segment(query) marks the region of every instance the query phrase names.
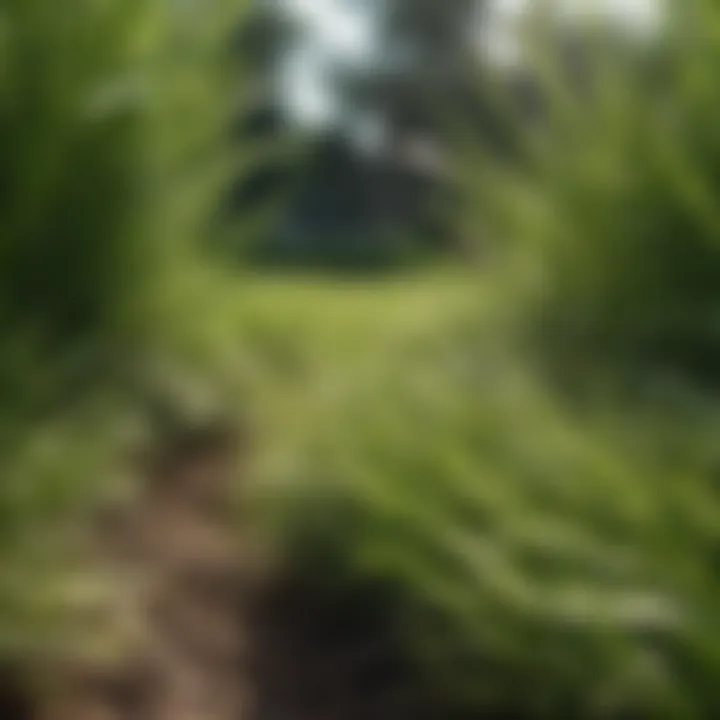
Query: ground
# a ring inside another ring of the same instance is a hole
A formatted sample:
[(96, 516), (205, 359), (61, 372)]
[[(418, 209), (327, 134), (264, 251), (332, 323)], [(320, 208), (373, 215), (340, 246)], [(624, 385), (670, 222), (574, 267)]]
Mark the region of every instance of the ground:
[(134, 635), (121, 663), (53, 665), (49, 690), (38, 707), (8, 706), (1, 717), (18, 720), (266, 720), (363, 720), (371, 718), (419, 718), (428, 699), (418, 697), (392, 639), (392, 631), (360, 594), (336, 595), (274, 562), (259, 561), (237, 503), (247, 494), (251, 513), (253, 497), (265, 497), (272, 482), (301, 481), (305, 456), (357, 394), (372, 391), (382, 378), (448, 330), (449, 319), (461, 319), (476, 301), (473, 285), (465, 277), (436, 275), (431, 278), (340, 281), (316, 279), (249, 278), (242, 282), (217, 326), (207, 328), (209, 345), (223, 338), (225, 354), (215, 352), (240, 379), (241, 396), (256, 442), (242, 445), (236, 458), (226, 446), (203, 445), (189, 435), (169, 448), (153, 447), (153, 459), (124, 469), (136, 475), (140, 492), (129, 505), (105, 509), (93, 540), (105, 572), (128, 581), (119, 582), (118, 597), (128, 595)]

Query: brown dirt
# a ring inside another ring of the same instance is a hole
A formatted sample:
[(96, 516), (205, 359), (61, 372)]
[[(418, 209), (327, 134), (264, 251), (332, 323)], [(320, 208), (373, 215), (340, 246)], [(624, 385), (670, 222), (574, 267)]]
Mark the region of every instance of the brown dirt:
[(129, 510), (111, 512), (102, 518), (97, 541), (111, 566), (140, 579), (144, 589), (136, 606), (138, 641), (126, 667), (54, 667), (46, 684), (54, 687), (40, 707), (31, 708), (17, 681), (7, 673), (0, 673), (0, 719), (5, 720), (401, 720), (418, 720), (424, 715), (417, 698), (406, 692), (405, 675), (389, 648), (387, 628), (369, 619), (365, 604), (356, 597), (347, 601), (290, 581), (261, 582), (250, 541), (237, 533), (237, 511), (230, 512), (232, 479), (237, 477), (238, 450), (230, 434), (215, 430), (178, 439), (143, 466), (143, 493)]
[(242, 720), (253, 717), (249, 683), (250, 646), (245, 630), (249, 575), (242, 542), (229, 518), (231, 481), (235, 476), (236, 448), (229, 433), (214, 427), (175, 439), (144, 464), (142, 490), (134, 505), (124, 510), (115, 509), (101, 518), (97, 541), (107, 563), (139, 586), (134, 612), (137, 637), (127, 667), (89, 667), (56, 669), (55, 692), (49, 694), (47, 705), (36, 714), (38, 720)]

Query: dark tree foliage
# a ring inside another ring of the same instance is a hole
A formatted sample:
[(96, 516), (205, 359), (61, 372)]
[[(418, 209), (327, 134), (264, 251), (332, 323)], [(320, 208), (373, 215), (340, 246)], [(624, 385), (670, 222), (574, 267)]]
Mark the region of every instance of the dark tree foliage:
[[(421, 260), (430, 253), (445, 252), (456, 246), (454, 221), (458, 194), (449, 177), (450, 151), (447, 142), (454, 120), (461, 116), (489, 136), (501, 126), (491, 114), (479, 80), (478, 41), (484, 3), (479, 0), (461, 0), (445, 5), (425, 0), (392, 0), (379, 11), (377, 29), (380, 52), (367, 63), (335, 68), (335, 99), (344, 112), (339, 125), (327, 136), (311, 139), (300, 166), (265, 166), (238, 187), (233, 203), (237, 212), (287, 187), (288, 178), (293, 178), (289, 209), (275, 226), (252, 243), (251, 258), (264, 263), (321, 265), (368, 268)], [(257, 22), (248, 26), (243, 45), (257, 72), (267, 80), (278, 69), (283, 50), (299, 30), (288, 25), (279, 7), (268, 2), (259, 4)], [(283, 132), (282, 98), (275, 96), (275, 105), (266, 105), (243, 126), (243, 133)], [(372, 153), (355, 140), (358, 124), (368, 120), (381, 129), (381, 141)]]

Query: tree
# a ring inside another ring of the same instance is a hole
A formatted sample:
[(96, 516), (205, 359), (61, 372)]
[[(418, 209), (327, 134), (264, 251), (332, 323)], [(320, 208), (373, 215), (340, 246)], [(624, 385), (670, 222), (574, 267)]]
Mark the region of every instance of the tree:
[[(471, 115), (478, 124), (490, 128), (488, 106), (478, 85), (478, 41), (485, 2), (478, 0), (459, 0), (445, 7), (427, 0), (394, 0), (375, 8), (377, 55), (369, 61), (334, 67), (334, 93), (336, 105), (343, 110), (328, 139), (310, 139), (305, 162), (299, 170), (303, 186), (294, 194), (290, 214), (274, 237), (262, 239), (257, 256), (299, 261), (340, 263), (385, 264), (448, 248), (453, 242), (453, 217), (457, 204), (457, 191), (448, 177), (448, 141), (452, 118)], [(367, 125), (378, 131), (374, 148), (357, 139)], [(268, 188), (275, 182), (266, 175)]]

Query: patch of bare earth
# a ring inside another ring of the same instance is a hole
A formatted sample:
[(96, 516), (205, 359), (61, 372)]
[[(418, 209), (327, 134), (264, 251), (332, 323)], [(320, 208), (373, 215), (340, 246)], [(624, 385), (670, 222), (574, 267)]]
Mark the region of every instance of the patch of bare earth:
[(389, 647), (387, 630), (369, 618), (365, 605), (358, 598), (342, 600), (298, 582), (261, 580), (251, 543), (238, 532), (237, 511), (232, 505), (232, 484), (237, 475), (238, 449), (233, 436), (222, 427), (186, 435), (162, 450), (143, 470), (143, 491), (132, 507), (103, 517), (97, 540), (113, 570), (124, 573), (142, 588), (135, 606), (137, 643), (125, 666), (53, 667), (46, 685), (53, 688), (35, 708), (10, 673), (0, 674), (0, 719), (5, 720), (376, 720), (419, 720), (424, 714)]

